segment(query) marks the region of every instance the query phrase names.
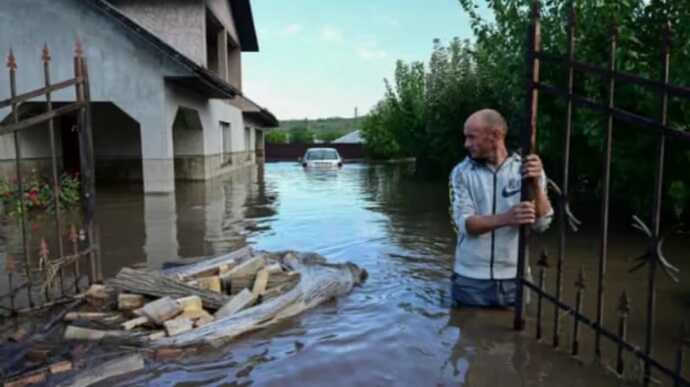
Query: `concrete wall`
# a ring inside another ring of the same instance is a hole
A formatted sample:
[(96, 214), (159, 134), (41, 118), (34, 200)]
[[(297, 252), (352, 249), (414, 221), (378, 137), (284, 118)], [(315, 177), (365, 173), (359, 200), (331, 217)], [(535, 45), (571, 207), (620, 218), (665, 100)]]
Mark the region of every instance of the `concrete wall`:
[[(173, 127), (177, 113), (180, 107), (197, 112), (203, 129), (201, 131), (178, 127), (175, 129), (175, 137), (186, 138), (188, 142), (201, 142), (202, 147), (192, 150), (186, 145), (179, 151), (175, 148), (175, 175), (177, 179), (188, 180), (202, 180), (212, 178), (247, 166), (254, 161), (248, 157), (250, 150), (245, 148), (244, 130), (245, 124), (241, 110), (224, 100), (214, 99), (207, 99), (189, 92), (169, 83), (166, 88), (166, 109), (167, 123)], [(221, 122), (230, 123), (230, 152), (225, 152), (223, 148), (224, 137), (222, 131)], [(192, 141), (189, 137), (196, 137)]]
[(167, 43), (202, 66), (206, 65), (205, 11), (203, 0), (114, 0), (110, 2), (128, 16), (155, 34)]
[(228, 32), (231, 38), (235, 44), (239, 44), (239, 40), (234, 21), (231, 8), (230, 8), (228, 0), (206, 0), (207, 7), (211, 10), (213, 14), (223, 25)]

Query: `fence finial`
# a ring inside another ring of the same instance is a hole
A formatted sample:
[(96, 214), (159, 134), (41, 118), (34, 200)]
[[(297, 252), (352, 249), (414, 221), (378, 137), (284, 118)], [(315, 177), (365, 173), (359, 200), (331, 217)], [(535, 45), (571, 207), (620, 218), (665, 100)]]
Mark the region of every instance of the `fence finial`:
[(42, 52), (42, 57), (41, 57), (44, 63), (46, 63), (50, 62), (51, 58), (50, 52), (46, 42), (44, 45)]
[(15, 56), (12, 48), (10, 48), (9, 53), (7, 60), (7, 67), (11, 70), (9, 71), (14, 71), (17, 69), (17, 65)]
[(79, 58), (83, 57), (84, 52), (83, 50), (82, 43), (79, 37), (77, 37), (75, 44), (75, 57)]

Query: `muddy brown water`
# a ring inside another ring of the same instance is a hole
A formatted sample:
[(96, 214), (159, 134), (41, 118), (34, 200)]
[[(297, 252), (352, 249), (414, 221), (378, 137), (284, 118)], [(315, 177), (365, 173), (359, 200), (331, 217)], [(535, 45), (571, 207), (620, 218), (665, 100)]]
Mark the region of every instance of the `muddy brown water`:
[[(568, 355), (572, 327), (568, 316), (562, 316), (561, 351), (550, 348), (553, 308), (545, 307), (546, 336), (542, 344), (534, 340), (534, 296), (530, 305), (527, 329), (523, 334), (512, 332), (512, 313), (504, 311), (450, 308), (449, 284), (456, 238), (449, 223), (447, 189), (443, 182), (423, 182), (411, 178), (411, 166), (350, 164), (337, 171), (305, 171), (297, 163), (271, 163), (207, 183), (178, 183), (175, 195), (142, 195), (137, 185), (98, 186), (98, 216), (102, 253), (103, 275), (112, 276), (123, 266), (143, 263), (156, 268), (166, 261), (223, 253), (246, 244), (265, 250), (297, 249), (317, 252), (334, 261), (353, 261), (369, 271), (368, 282), (348, 295), (269, 328), (244, 336), (221, 348), (205, 348), (187, 356), (166, 360), (148, 360), (146, 370), (107, 382), (111, 385), (172, 385), (179, 386), (216, 385), (236, 386), (243, 385), (415, 386), (444, 385), (489, 386), (606, 386), (626, 384), (603, 369), (614, 360), (614, 347), (604, 340), (604, 367), (592, 363), (592, 335), (586, 327), (581, 330), (581, 358), (575, 359)], [(628, 275), (629, 259), (644, 252), (644, 240), (625, 227), (611, 235), (607, 285), (606, 327), (616, 329), (616, 301), (624, 288), (631, 297), (630, 338), (642, 346), (646, 271)], [(665, 245), (666, 254), (681, 270), (682, 282), (678, 286), (659, 274), (656, 325), (656, 351), (663, 363), (671, 366), (675, 347), (674, 336), (681, 320), (690, 317), (690, 264), (687, 238), (671, 238)], [(598, 239), (596, 228), (589, 226), (569, 237), (563, 296), (572, 304), (574, 299), (573, 282), (579, 268), (583, 266), (588, 280), (584, 309), (594, 317)], [(12, 223), (4, 224), (0, 252), (19, 255), (18, 229)], [(534, 241), (534, 252), (544, 245), (556, 256), (556, 226)], [(34, 234), (50, 233), (51, 224), (40, 220), (33, 225)], [(547, 282), (553, 289), (554, 269), (550, 270)], [(6, 277), (1, 275), (0, 288), (7, 289)], [(640, 367), (628, 360), (629, 371)]]

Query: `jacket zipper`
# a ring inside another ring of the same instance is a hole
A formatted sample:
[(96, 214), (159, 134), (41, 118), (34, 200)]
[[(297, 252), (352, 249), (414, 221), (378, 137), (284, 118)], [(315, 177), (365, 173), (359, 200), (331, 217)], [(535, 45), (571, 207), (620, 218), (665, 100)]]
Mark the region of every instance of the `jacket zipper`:
[[(491, 230), (491, 245), (490, 268), (490, 279), (493, 280), (494, 278), (494, 270), (495, 248), (495, 230)], [(496, 215), (496, 197), (497, 175), (497, 171), (493, 173), (493, 198), (492, 211), (492, 215)]]
[[(493, 196), (492, 211), (492, 215), (496, 215), (497, 199), (497, 182), (498, 174), (503, 166), (510, 157), (508, 155), (493, 173)], [(490, 279), (493, 280), (494, 278), (494, 272), (495, 250), (495, 230), (491, 230), (491, 245), (490, 268)]]

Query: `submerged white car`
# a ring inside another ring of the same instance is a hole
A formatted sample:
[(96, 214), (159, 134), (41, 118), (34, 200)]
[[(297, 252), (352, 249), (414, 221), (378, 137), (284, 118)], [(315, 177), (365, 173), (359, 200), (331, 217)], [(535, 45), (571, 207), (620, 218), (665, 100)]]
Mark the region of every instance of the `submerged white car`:
[(336, 149), (332, 148), (309, 148), (305, 153), (301, 161), (304, 168), (337, 168), (342, 167), (342, 159)]

